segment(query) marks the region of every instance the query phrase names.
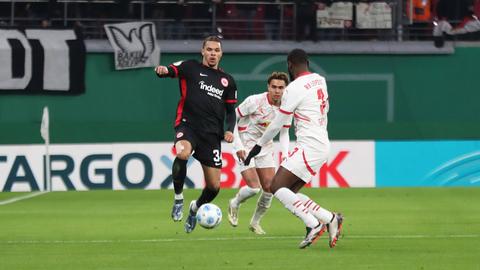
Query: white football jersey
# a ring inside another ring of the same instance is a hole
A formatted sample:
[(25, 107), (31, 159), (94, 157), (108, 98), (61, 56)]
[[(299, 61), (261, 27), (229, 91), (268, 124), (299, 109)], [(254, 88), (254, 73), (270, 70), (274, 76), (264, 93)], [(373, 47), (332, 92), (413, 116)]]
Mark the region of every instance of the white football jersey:
[(288, 85), (284, 92), (281, 105), (279, 111), (289, 115), (293, 115), (294, 120), (295, 132), (297, 139), (297, 143), (304, 148), (313, 149), (311, 150), (329, 148), (329, 142), (327, 128), (327, 114), (329, 110), (328, 93), (325, 78), (315, 73), (305, 72), (298, 77)]
[[(267, 96), (267, 92), (259, 94), (253, 95), (246, 98), (237, 108), (237, 114), (241, 117), (238, 122), (238, 129), (240, 136), (240, 140), (248, 152), (257, 142), (262, 136), (269, 125), (275, 117), (279, 110), (279, 108), (271, 103), (270, 102)], [(263, 146), (259, 156), (269, 153), (273, 150), (273, 141), (271, 141)], [(290, 127), (287, 123), (284, 127)]]

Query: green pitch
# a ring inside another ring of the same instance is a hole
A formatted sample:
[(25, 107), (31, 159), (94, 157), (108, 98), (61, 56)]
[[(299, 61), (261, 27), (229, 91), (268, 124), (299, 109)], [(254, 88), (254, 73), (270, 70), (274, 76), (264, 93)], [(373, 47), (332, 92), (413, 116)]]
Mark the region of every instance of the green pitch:
[[(55, 192), (0, 206), (0, 270), (37, 269), (53, 270), (88, 269), (153, 269), (157, 270), (172, 269), (341, 269), (480, 269), (480, 188), (411, 188), (406, 189), (304, 189), (304, 192), (328, 209), (339, 210), (345, 214), (344, 232), (336, 248), (329, 249), (326, 234), (314, 245), (304, 250), (296, 248), (304, 234), (303, 224), (275, 200), (263, 223), (267, 236), (254, 236), (247, 228), (257, 198), (249, 200), (240, 209), (240, 225), (232, 229), (226, 218), (226, 203), (236, 190), (223, 190), (214, 202), (222, 208), (224, 217), (220, 227), (209, 231), (198, 226), (193, 233), (188, 235), (183, 232), (183, 223), (173, 223), (169, 217), (173, 194), (172, 190), (140, 191)], [(186, 204), (199, 195), (200, 190), (186, 190)], [(0, 193), (0, 202), (24, 194)]]

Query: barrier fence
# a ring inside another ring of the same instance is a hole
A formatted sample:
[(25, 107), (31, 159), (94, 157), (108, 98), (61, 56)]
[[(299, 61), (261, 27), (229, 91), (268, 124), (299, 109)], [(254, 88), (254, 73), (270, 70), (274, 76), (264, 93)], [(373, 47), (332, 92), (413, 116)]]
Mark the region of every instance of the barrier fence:
[[(467, 15), (480, 13), (480, 1), (473, 1), (471, 6), (464, 7), (464, 1), (453, 1), (444, 8), (441, 4), (442, 0), (418, 0), (356, 1), (295, 1), (222, 1), (218, 4), (212, 1), (178, 1), (78, 0), (0, 0), (0, 25), (8, 26), (43, 27), (76, 27), (81, 29), (87, 39), (102, 39), (106, 37), (102, 27), (106, 23), (137, 21), (150, 21), (156, 24), (158, 39), (201, 39), (207, 35), (213, 34), (222, 35), (225, 39), (319, 40), (423, 40), (432, 38), (433, 20), (437, 17), (444, 17), (442, 9), (451, 9), (446, 18), (455, 26), (462, 22)], [(463, 39), (478, 39), (478, 35), (457, 37)]]

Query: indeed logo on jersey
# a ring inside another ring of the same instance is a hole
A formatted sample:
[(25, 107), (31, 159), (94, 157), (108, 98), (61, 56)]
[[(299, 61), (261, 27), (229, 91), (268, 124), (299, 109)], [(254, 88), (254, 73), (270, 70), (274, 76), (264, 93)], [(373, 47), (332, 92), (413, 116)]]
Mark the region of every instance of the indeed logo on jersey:
[(224, 90), (221, 90), (211, 85), (206, 85), (204, 81), (200, 81), (199, 83), (201, 89), (206, 91), (208, 95), (212, 96), (219, 99), (222, 99), (222, 97)]

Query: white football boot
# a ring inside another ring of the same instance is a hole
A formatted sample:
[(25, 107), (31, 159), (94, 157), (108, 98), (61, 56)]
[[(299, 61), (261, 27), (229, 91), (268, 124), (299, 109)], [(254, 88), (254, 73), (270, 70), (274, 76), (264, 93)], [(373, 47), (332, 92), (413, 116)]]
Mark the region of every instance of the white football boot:
[(334, 217), (332, 222), (328, 224), (327, 223), (327, 227), (329, 235), (329, 244), (330, 248), (334, 248), (335, 247), (341, 233), (342, 226), (343, 220), (343, 215), (340, 213), (334, 213)]
[(324, 232), (325, 230), (326, 229), (324, 224), (323, 223), (319, 223), (319, 225), (318, 225), (314, 228), (307, 227), (306, 229), (307, 231), (305, 239), (299, 244), (299, 248), (302, 249), (307, 247), (314, 243)]
[(232, 204), (233, 199), (231, 199), (229, 200), (228, 209), (228, 219), (230, 224), (234, 227), (238, 226), (238, 215), (239, 207), (234, 207)]
[(250, 223), (249, 228), (249, 230), (253, 232), (258, 235), (262, 235), (266, 234), (266, 233), (260, 225), (261, 224), (255, 223)]

